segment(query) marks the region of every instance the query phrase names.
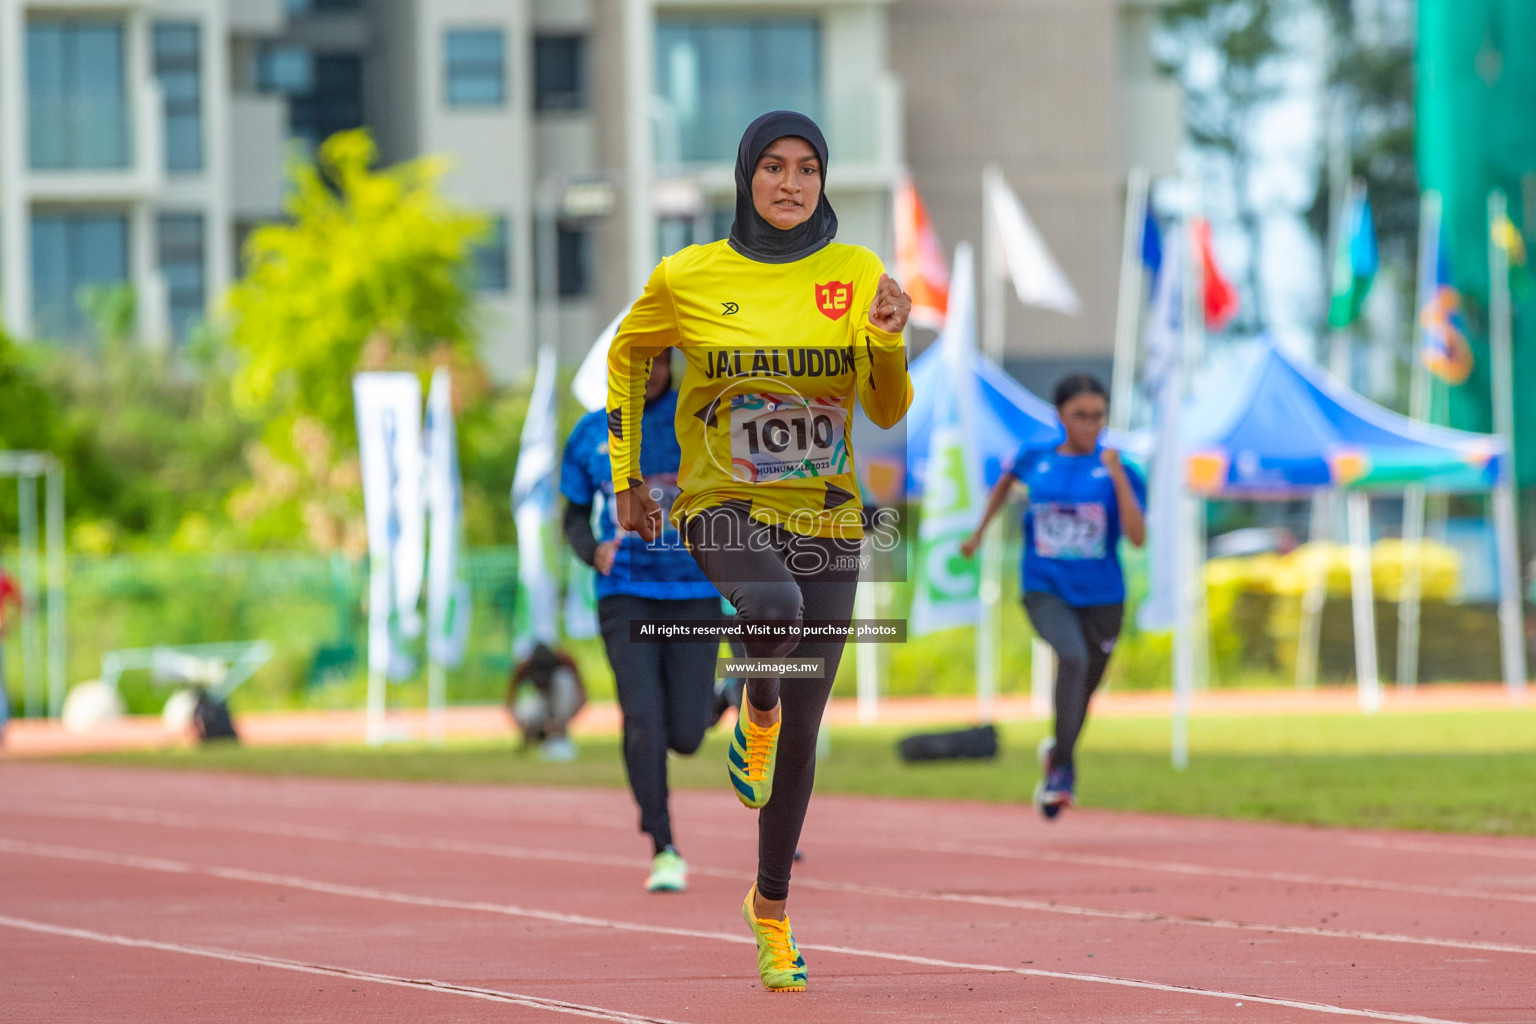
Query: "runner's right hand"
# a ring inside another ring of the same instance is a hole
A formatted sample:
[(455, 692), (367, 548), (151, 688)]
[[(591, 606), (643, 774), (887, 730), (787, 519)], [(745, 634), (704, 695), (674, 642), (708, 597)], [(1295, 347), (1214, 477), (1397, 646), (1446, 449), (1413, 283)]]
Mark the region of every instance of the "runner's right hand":
[(621, 527), (637, 534), (649, 544), (661, 534), (661, 509), (651, 494), (649, 488), (641, 484), (620, 492), (616, 495), (618, 523)]

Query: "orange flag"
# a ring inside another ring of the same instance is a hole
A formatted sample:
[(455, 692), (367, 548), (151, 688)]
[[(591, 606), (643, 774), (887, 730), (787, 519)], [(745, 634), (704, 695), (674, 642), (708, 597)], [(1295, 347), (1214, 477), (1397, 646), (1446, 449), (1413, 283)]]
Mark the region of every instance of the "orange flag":
[(896, 278), (913, 300), (909, 323), (935, 330), (942, 330), (948, 303), (949, 273), (944, 252), (924, 206), (910, 178), (904, 178), (895, 189), (895, 224)]

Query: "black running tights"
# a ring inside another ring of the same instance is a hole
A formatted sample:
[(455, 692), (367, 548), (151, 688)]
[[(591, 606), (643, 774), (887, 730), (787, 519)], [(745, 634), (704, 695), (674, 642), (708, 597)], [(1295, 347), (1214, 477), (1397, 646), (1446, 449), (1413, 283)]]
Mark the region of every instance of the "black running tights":
[(1120, 630), (1123, 612), (1123, 604), (1073, 607), (1054, 594), (1029, 590), (1023, 597), (1025, 609), (1036, 631), (1056, 652), (1058, 663), (1055, 684), (1055, 746), (1052, 756), (1052, 765), (1072, 767), (1074, 748), (1086, 719), (1090, 699), (1103, 677)]
[[(849, 623), (857, 584), (860, 541), (807, 537), (750, 520), (745, 507), (731, 503), (691, 516), (684, 530), (689, 549), (704, 573), (736, 609), (738, 621), (748, 623), (819, 621)], [(743, 639), (748, 658), (823, 658), (825, 675), (817, 679), (748, 678), (747, 697), (754, 706), (771, 708), (775, 694), (782, 705), (782, 724), (771, 798), (759, 814), (758, 892), (766, 901), (787, 899), (794, 854), (801, 834), (814, 782), (816, 739), (845, 643), (840, 638), (799, 641)]]
[(715, 650), (707, 645), (632, 641), (631, 620), (699, 619), (716, 621), (721, 617), (719, 599), (659, 600), (627, 595), (611, 595), (598, 600), (598, 614), (608, 657), (615, 674), (617, 694), (622, 714), (623, 753), (630, 787), (640, 811), (640, 829), (651, 836), (656, 853), (674, 844), (668, 804), (667, 756), (670, 749), (686, 756), (697, 750), (713, 717)]

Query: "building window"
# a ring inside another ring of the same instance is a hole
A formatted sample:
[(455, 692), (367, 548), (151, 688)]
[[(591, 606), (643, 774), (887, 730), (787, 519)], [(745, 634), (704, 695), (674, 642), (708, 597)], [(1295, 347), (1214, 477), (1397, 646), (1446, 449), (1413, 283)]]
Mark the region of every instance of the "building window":
[(498, 29), (478, 30), (450, 30), (445, 33), (446, 97), (449, 107), (493, 107), (505, 103), (505, 65), (503, 32)]
[(539, 111), (567, 111), (587, 109), (586, 74), (586, 39), (579, 35), (552, 35), (536, 37), (534, 47), (535, 109)]
[(292, 16), (302, 16), (310, 14), (353, 11), (361, 8), (361, 0), (284, 0), (284, 5), (287, 13)]
[(124, 36), (122, 22), (81, 20), (32, 20), (27, 26), (27, 82), (30, 166), (37, 170), (94, 170), (127, 168), (130, 163), (130, 127), (125, 81)]
[(474, 273), (475, 288), (483, 292), (507, 292), (510, 287), (510, 241), (507, 217), (495, 216), (490, 219), (486, 237), (474, 246), (471, 256)]
[(196, 213), (161, 214), (158, 220), (158, 264), (167, 286), (169, 321), (173, 339), (179, 345), (186, 342), (192, 328), (204, 316), (205, 298), (204, 218)]
[(157, 24), (154, 30), (154, 53), (155, 71), (164, 99), (164, 137), (166, 169), (170, 172), (195, 172), (203, 169), (201, 100), (200, 38), (198, 25), (193, 22), (170, 22)]
[(560, 224), (557, 230), (557, 292), (560, 298), (579, 298), (588, 295), (591, 289), (591, 234), (584, 226)]
[(312, 153), (323, 141), (336, 132), (361, 126), (364, 122), (363, 63), (360, 55), (344, 53), (314, 53), (302, 47), (287, 45), (275, 45), (262, 48), (257, 59), (257, 86), (261, 91), (282, 94), (288, 96), (290, 137), (302, 140)]
[(66, 340), (81, 340), (91, 336), (94, 328), (82, 307), (83, 292), (87, 288), (120, 285), (128, 282), (128, 219), (125, 213), (63, 211), (33, 214), (32, 223), (33, 330), (39, 337)]
[(258, 90), (268, 93), (281, 93), (289, 96), (307, 94), (313, 91), (314, 73), (312, 56), (308, 50), (299, 46), (275, 44), (264, 46), (258, 53), (256, 64), (256, 80)]
[(658, 163), (732, 161), (742, 131), (756, 116), (773, 109), (795, 109), (817, 119), (821, 116), (821, 44), (819, 23), (814, 19), (722, 18), (694, 17), (658, 20), (656, 35), (656, 88), (677, 126), (675, 133), (660, 133)]

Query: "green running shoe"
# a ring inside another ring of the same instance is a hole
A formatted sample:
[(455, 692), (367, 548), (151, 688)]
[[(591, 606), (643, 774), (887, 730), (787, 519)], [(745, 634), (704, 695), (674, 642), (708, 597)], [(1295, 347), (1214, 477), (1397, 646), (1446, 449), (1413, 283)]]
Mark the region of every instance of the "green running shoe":
[(771, 795), (781, 721), (767, 727), (761, 727), (752, 722), (748, 713), (744, 709), (738, 716), (727, 755), (730, 780), (742, 804), (751, 809), (761, 808), (767, 803)]
[(669, 847), (654, 856), (651, 874), (646, 882), (645, 889), (650, 892), (684, 892), (687, 887), (687, 866), (682, 857)]
[(742, 908), (743, 918), (755, 934), (757, 946), (760, 976), (764, 987), (773, 992), (797, 992), (805, 990), (807, 981), (806, 963), (798, 950), (787, 915), (783, 921), (757, 918), (754, 912), (754, 903), (757, 890), (754, 884), (747, 895)]

